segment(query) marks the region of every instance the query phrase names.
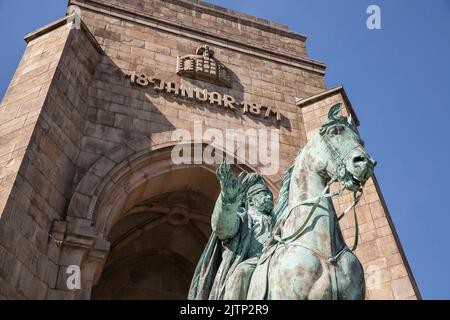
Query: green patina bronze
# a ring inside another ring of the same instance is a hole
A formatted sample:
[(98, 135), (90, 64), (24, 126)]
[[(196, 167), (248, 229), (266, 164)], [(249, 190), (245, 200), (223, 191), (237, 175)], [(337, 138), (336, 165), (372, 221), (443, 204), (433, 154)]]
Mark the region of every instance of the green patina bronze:
[(217, 171), (221, 186), (221, 193), (218, 198), (212, 215), (211, 222), (213, 232), (196, 268), (189, 294), (189, 299), (246, 299), (251, 277), (261, 254), (264, 244), (269, 238), (272, 224), (273, 196), (262, 176), (254, 173), (247, 174), (243, 173), (237, 177), (233, 176), (229, 163), (221, 164)]
[[(242, 174), (238, 177), (233, 176), (228, 164), (221, 165), (218, 170), (222, 191), (217, 201), (212, 217), (212, 235), (196, 269), (189, 294), (189, 299), (364, 299), (365, 293), (364, 273), (360, 262), (352, 251), (357, 247), (358, 231), (355, 207), (362, 193), (362, 187), (372, 174), (376, 163), (368, 154), (352, 120), (339, 115), (340, 107), (339, 103), (330, 109), (326, 122), (298, 154), (294, 163), (284, 174), (276, 208), (273, 210), (273, 198), (262, 177), (256, 174)], [(349, 250), (343, 239), (338, 220), (353, 208), (356, 224), (354, 246)], [(337, 216), (331, 199), (345, 189), (353, 192), (353, 204), (341, 215)], [(340, 183), (342, 187), (338, 191), (330, 192), (330, 185), (335, 182)]]

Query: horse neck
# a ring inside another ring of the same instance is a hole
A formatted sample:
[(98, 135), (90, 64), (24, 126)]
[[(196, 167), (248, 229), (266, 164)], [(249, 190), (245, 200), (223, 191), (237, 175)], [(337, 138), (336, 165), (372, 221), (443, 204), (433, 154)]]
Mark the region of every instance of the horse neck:
[[(312, 205), (299, 205), (305, 202), (314, 202), (323, 192), (328, 182), (315, 171), (312, 168), (311, 158), (305, 153), (299, 154), (299, 156), (293, 169), (290, 184), (288, 210), (292, 210), (283, 227), (282, 234), (283, 237), (289, 236), (298, 230), (304, 223), (312, 208)], [(314, 213), (311, 217), (301, 237), (295, 241), (305, 246), (326, 256), (333, 256), (344, 244), (332, 201), (328, 198), (323, 198)]]

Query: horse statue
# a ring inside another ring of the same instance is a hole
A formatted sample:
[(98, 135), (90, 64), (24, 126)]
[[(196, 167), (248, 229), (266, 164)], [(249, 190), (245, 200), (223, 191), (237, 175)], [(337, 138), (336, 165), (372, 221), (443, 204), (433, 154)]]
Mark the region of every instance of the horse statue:
[[(362, 194), (362, 187), (373, 173), (376, 162), (368, 154), (353, 122), (351, 116), (347, 118), (339, 115), (341, 105), (337, 104), (330, 109), (327, 119), (320, 129), (298, 153), (294, 163), (284, 174), (277, 204), (273, 212), (274, 226), (271, 236), (265, 244), (261, 256), (251, 279), (247, 299), (316, 299), (365, 299), (365, 286), (364, 273), (361, 263), (352, 251), (357, 247), (358, 231), (355, 207)], [(352, 209), (355, 217), (355, 242), (351, 250), (344, 241), (338, 220)], [(337, 216), (331, 198), (346, 189), (353, 192), (353, 203), (341, 216)], [(329, 187), (335, 182), (340, 183), (341, 188), (332, 192)]]

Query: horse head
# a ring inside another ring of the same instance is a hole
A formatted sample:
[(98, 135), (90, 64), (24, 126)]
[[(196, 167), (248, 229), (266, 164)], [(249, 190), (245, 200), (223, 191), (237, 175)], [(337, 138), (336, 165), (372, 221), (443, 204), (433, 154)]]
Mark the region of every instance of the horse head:
[(351, 116), (345, 117), (338, 114), (341, 108), (341, 104), (336, 104), (329, 110), (328, 117), (316, 135), (310, 140), (309, 156), (312, 158), (310, 163), (313, 167), (311, 169), (317, 172), (323, 177), (328, 180), (338, 181), (344, 185), (347, 190), (354, 191), (358, 191), (373, 174), (376, 161), (370, 157), (364, 147), (364, 143), (360, 137), (356, 127)]

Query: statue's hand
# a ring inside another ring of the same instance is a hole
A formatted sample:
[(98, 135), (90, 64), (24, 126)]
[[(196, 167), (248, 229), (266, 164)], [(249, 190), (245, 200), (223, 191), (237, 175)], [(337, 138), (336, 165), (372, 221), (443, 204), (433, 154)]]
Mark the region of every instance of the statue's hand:
[(240, 181), (237, 177), (233, 175), (230, 164), (224, 161), (217, 170), (217, 174), (219, 179), (222, 191), (223, 196), (226, 201), (235, 201), (240, 199), (241, 195), (241, 185)]

